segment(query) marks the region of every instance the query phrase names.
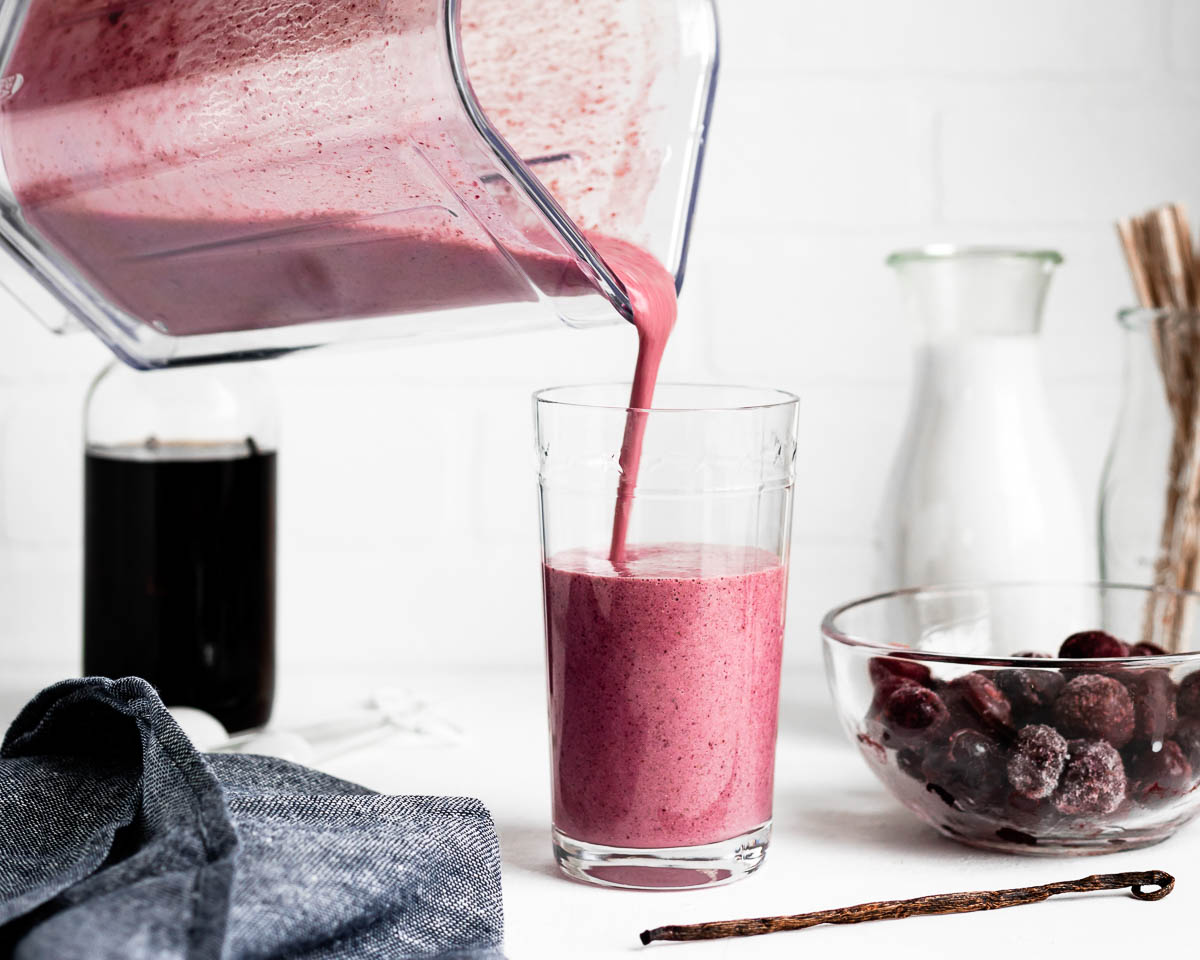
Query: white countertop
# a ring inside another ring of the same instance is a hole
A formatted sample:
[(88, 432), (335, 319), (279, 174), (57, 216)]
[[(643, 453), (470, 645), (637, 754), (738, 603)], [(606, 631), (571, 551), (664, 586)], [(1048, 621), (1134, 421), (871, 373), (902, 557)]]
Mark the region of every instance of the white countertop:
[[(1152, 936), (1156, 953), (1196, 939), (1194, 912), (1200, 899), (1200, 855), (1200, 826), (1192, 825), (1158, 848), (1087, 858), (1031, 858), (984, 853), (942, 839), (895, 802), (872, 775), (834, 722), (824, 681), (817, 671), (785, 673), (778, 759), (774, 837), (763, 867), (752, 877), (725, 887), (689, 892), (630, 892), (597, 888), (564, 879), (553, 863), (548, 835), (549, 787), (543, 677), (534, 669), (490, 669), (466, 674), (423, 671), (411, 676), (321, 677), (332, 694), (315, 697), (315, 677), (284, 677), (275, 718), (282, 724), (333, 712), (389, 685), (416, 690), (464, 730), (463, 742), (449, 747), (384, 741), (320, 765), (329, 772), (383, 792), (478, 796), (490, 807), (501, 833), (506, 913), (506, 952), (511, 959), (630, 957), (638, 953), (707, 958), (796, 957), (800, 951), (841, 952), (890, 960), (960, 956), (974, 959), (1084, 955), (1090, 945), (1099, 957), (1138, 956)], [(641, 947), (638, 932), (653, 926), (799, 912), (943, 892), (1031, 885), (1099, 873), (1162, 868), (1178, 877), (1177, 891), (1159, 903), (1142, 903), (1121, 892), (1069, 897), (997, 912), (814, 929), (747, 939)], [(7, 725), (23, 694), (35, 692), (38, 680), (9, 678), (3, 683), (0, 718)]]

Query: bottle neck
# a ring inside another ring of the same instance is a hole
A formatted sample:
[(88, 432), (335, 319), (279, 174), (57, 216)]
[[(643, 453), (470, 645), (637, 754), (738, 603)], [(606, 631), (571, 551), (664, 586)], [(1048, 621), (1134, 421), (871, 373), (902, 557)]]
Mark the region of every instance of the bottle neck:
[(1043, 308), (1052, 271), (1057, 261), (1050, 255), (1012, 251), (966, 250), (942, 255), (898, 254), (890, 261), (896, 269), (906, 310), (920, 336), (931, 341), (977, 336), (1033, 336), (1040, 331)]

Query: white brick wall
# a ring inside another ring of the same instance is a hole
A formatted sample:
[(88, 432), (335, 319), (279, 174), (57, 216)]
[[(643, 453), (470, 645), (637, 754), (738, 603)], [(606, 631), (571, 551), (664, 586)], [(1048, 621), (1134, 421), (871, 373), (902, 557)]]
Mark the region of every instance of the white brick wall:
[[(1110, 224), (1114, 216), (1163, 199), (1184, 199), (1200, 212), (1200, 56), (1200, 0), (839, 0), (728, 0), (723, 4), (724, 72), (688, 287), (666, 377), (759, 382), (796, 390), (803, 398), (789, 655), (795, 662), (815, 661), (817, 620), (824, 609), (870, 586), (875, 515), (908, 390), (907, 335), (883, 256), (897, 246), (941, 240), (1051, 245), (1068, 257), (1051, 294), (1045, 341), (1054, 407), (1085, 496), (1091, 500), (1117, 400), (1120, 342), (1111, 316), (1129, 298)], [(281, 517), (280, 641), (283, 664), (537, 661), (542, 657), (529, 393), (550, 383), (627, 377), (634, 347), (630, 329), (555, 331), (469, 343), (310, 355), (272, 364), (285, 412)], [(69, 672), (76, 664), (79, 630), (80, 414), (84, 390), (106, 355), (89, 337), (52, 338), (6, 303), (0, 309), (0, 670), (35, 664)]]
[(773, 64), (785, 77), (800, 71), (878, 75), (885, 72), (906, 75), (994, 75), (1019, 81), (1031, 76), (1136, 76), (1147, 60), (1160, 54), (1161, 5), (1153, 0), (928, 0), (793, 0), (785, 3), (727, 5), (721, 9), (732, 55), (755, 52), (758, 64)]

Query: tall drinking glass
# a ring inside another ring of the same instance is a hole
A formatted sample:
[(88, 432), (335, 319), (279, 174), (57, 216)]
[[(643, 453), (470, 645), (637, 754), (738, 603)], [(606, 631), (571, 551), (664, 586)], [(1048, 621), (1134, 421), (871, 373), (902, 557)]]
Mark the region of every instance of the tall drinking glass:
[[(729, 883), (758, 868), (770, 838), (781, 652), (784, 630), (798, 398), (780, 391), (726, 386), (659, 385), (653, 411), (627, 411), (628, 385), (551, 388), (536, 395), (552, 767), (554, 853), (561, 868), (570, 876), (607, 886), (668, 889)], [(622, 439), (629, 416), (645, 419), (644, 446), (622, 559), (615, 566), (610, 558)]]

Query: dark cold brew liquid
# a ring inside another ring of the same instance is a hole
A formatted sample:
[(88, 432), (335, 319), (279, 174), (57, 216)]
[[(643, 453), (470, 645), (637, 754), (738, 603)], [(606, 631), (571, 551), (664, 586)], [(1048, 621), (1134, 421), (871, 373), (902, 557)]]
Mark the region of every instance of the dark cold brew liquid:
[(179, 445), (92, 448), (86, 453), (85, 531), (84, 674), (112, 677), (141, 676), (154, 685), (168, 705), (193, 706), (215, 715), (231, 732), (261, 725), (269, 719), (274, 689), (276, 455), (256, 451), (251, 444), (207, 446)]

